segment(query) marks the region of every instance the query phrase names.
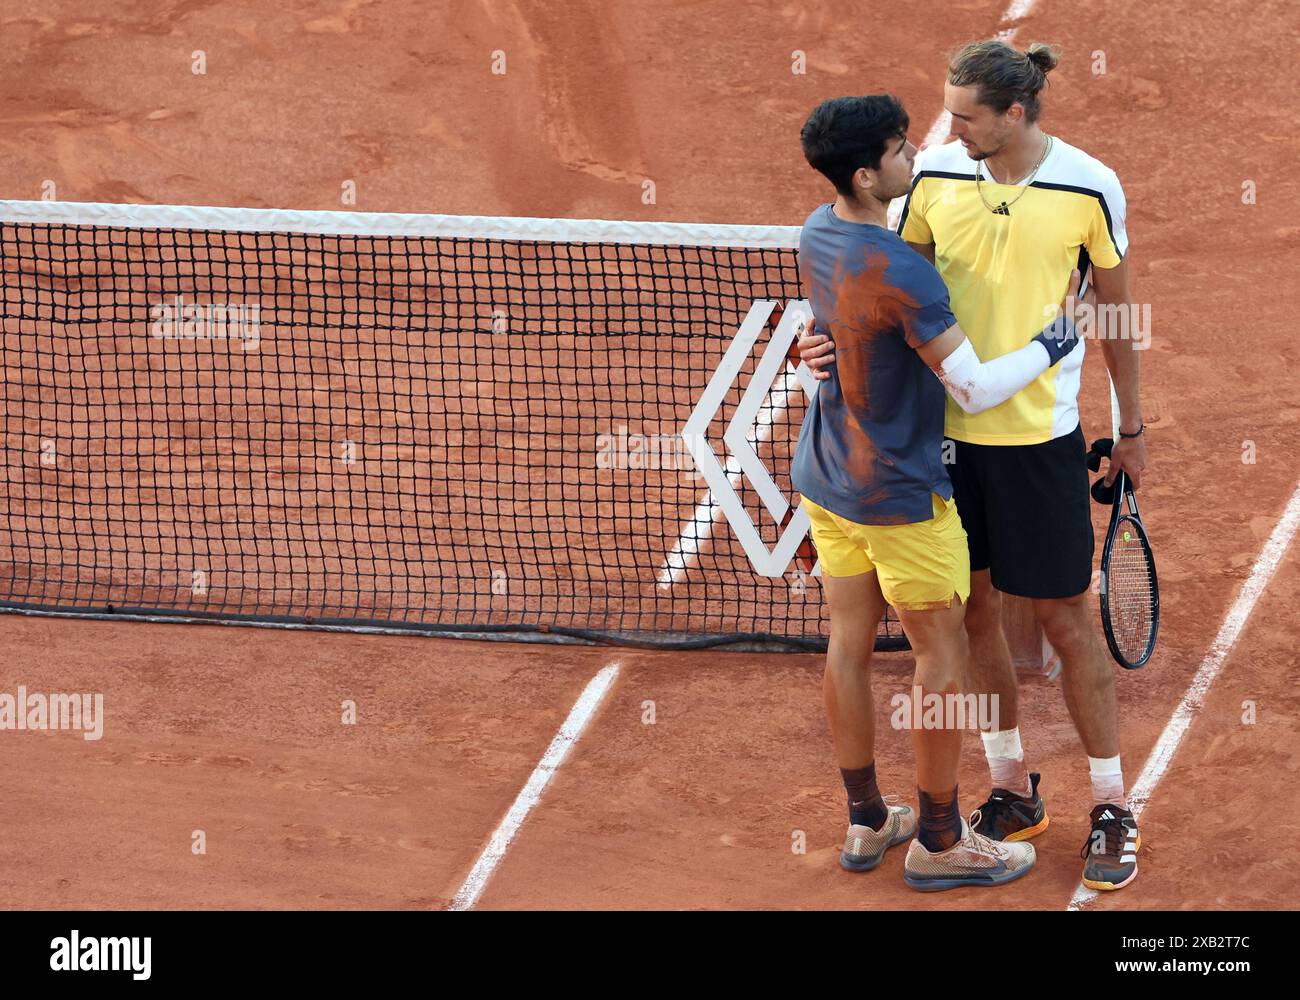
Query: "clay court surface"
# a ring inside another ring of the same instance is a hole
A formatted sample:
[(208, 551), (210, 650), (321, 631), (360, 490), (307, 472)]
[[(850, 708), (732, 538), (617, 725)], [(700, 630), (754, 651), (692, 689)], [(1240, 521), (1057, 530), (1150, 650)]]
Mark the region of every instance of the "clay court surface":
[[(0, 197), (31, 200), (53, 179), (60, 200), (340, 209), (340, 184), (355, 178), (358, 210), (798, 225), (824, 192), (798, 152), (797, 131), (813, 103), (832, 95), (893, 90), (908, 105), (917, 141), (940, 113), (945, 55), (964, 41), (1015, 27), (1015, 42), (1053, 41), (1064, 54), (1046, 99), (1045, 128), (1114, 166), (1127, 190), (1135, 300), (1152, 304), (1153, 342), (1142, 363), (1151, 465), (1140, 496), (1159, 562), (1163, 617), (1159, 651), (1144, 669), (1119, 676), (1125, 774), (1133, 782), (1187, 688), (1297, 486), (1294, 313), (1284, 297), (1300, 247), (1297, 107), (1285, 67), (1298, 16), (1288, 4), (1037, 2), (1022, 20), (1004, 23), (1005, 0), (929, 5), (859, 26), (830, 3), (481, 3), (116, 4), (8, 3), (0, 17)], [(103, 691), (106, 734), (0, 732), (0, 906), (15, 908), (436, 908), (448, 905), (585, 686), (603, 666), (620, 664), (615, 686), (526, 821), (478, 902), (479, 908), (1065, 908), (1077, 889), (1089, 802), (1086, 764), (1057, 683), (1031, 676), (1022, 682), (1021, 731), (1053, 816), (1034, 873), (1010, 887), (918, 897), (901, 883), (902, 852), (862, 877), (838, 869), (844, 808), (821, 702), (821, 656), (484, 643), (407, 637), (33, 618), (0, 616), (0, 691)], [(1300, 803), (1285, 790), (1300, 766), (1295, 683), (1300, 551), (1293, 544), (1275, 571), (1143, 813), (1140, 879), (1089, 908), (1294, 908)], [(882, 789), (914, 802), (910, 741), (881, 725), (877, 757)], [(1110, 414), (1099, 350), (1085, 366), (1084, 431), (1090, 439), (1110, 432)], [(966, 740), (961, 803), (972, 809), (988, 790), (979, 740)], [(877, 704), (911, 685), (906, 653), (878, 658)], [(358, 725), (339, 725), (342, 701), (357, 702)], [(790, 73), (792, 49), (807, 52), (807, 74)], [(490, 74), (492, 51), (507, 52), (507, 74)], [(206, 51), (207, 75), (190, 73), (195, 49)], [(205, 831), (207, 854), (191, 854), (192, 831)], [(642, 203), (642, 180), (655, 180), (656, 203)], [(1255, 182), (1258, 204), (1242, 204), (1244, 181)], [(807, 853), (791, 852), (794, 831), (805, 832)]]

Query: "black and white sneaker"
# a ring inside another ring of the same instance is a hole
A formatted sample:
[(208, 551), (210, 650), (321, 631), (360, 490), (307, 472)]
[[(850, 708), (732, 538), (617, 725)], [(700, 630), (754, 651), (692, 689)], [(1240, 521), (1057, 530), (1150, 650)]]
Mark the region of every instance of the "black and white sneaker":
[(1000, 788), (995, 788), (986, 802), (971, 814), (969, 823), (973, 831), (992, 840), (1002, 842), (1015, 842), (1031, 839), (1047, 829), (1049, 822), (1043, 801), (1038, 791), (1040, 775), (1037, 771), (1029, 774), (1032, 795), (1025, 797)]
[(1137, 873), (1137, 855), (1142, 843), (1135, 819), (1130, 811), (1114, 805), (1104, 804), (1094, 807), (1090, 815), (1092, 826), (1090, 835), (1081, 852), (1085, 865), (1082, 881), (1088, 888), (1105, 891), (1120, 889), (1133, 881)]

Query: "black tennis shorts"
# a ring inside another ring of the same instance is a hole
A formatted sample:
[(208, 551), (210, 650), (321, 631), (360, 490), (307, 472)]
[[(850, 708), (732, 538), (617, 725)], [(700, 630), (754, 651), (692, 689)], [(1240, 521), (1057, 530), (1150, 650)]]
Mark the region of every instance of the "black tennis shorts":
[(958, 441), (945, 442), (945, 458), (952, 458), (948, 468), (960, 517), (968, 538), (971, 572), (988, 569), (993, 586), (1004, 593), (1029, 598), (1062, 598), (1076, 596), (1089, 588), (1095, 547), (1084, 436), (1079, 426), (1071, 433), (1041, 444), (1002, 446), (972, 444)]

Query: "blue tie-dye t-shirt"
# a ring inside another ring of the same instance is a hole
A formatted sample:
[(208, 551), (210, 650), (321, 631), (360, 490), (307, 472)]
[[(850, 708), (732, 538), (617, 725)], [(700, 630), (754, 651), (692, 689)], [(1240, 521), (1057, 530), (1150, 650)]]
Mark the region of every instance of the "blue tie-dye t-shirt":
[(952, 490), (942, 459), (945, 391), (915, 350), (955, 324), (946, 288), (935, 268), (890, 229), (844, 221), (826, 204), (814, 211), (805, 223), (800, 240), (799, 274), (819, 332), (832, 338), (836, 359), (806, 411), (792, 467), (792, 483), (803, 496), (835, 514), (862, 524), (898, 524), (932, 519), (931, 492), (950, 499)]

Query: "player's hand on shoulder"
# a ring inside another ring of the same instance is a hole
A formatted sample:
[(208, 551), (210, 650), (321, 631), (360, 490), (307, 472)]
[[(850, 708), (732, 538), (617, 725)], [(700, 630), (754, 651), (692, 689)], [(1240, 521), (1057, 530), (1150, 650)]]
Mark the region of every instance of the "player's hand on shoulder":
[(814, 324), (811, 316), (804, 316), (796, 320), (796, 332), (799, 357), (810, 369), (817, 380), (826, 380), (830, 378), (829, 366), (835, 361), (834, 345), (830, 338), (825, 335), (816, 333)]

